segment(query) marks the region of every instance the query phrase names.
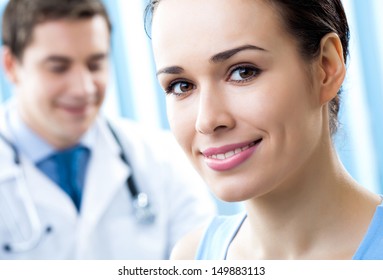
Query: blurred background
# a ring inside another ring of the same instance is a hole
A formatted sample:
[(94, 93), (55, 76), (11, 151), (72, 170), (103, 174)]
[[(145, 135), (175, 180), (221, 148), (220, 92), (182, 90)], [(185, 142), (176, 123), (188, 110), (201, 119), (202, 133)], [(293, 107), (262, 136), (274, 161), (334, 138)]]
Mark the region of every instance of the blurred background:
[[(341, 159), (347, 169), (358, 182), (367, 188), (377, 193), (383, 193), (383, 35), (383, 19), (379, 12), (383, 10), (383, 0), (342, 0), (348, 16), (351, 31), (350, 54), (348, 65), (348, 73), (343, 88), (342, 105), (340, 115), (341, 127), (335, 137), (335, 143)], [(150, 47), (150, 40), (145, 33), (143, 25), (143, 12), (147, 0), (103, 0), (108, 9), (113, 25), (111, 62), (112, 61), (110, 82), (106, 101), (103, 107), (104, 113), (111, 117), (121, 116), (136, 120), (148, 126), (165, 128), (169, 128), (166, 118), (165, 97), (156, 80), (153, 58)], [(12, 93), (12, 89), (0, 68), (0, 103), (8, 99)], [(229, 214), (234, 213), (240, 210), (243, 205), (236, 203), (217, 202), (220, 213)], [(8, 0), (0, 0), (0, 13), (1, 15)]]

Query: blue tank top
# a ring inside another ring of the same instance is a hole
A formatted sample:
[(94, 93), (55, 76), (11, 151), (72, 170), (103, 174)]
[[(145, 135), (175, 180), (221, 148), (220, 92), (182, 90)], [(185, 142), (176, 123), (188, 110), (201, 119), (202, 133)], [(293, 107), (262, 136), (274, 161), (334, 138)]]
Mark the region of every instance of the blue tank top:
[[(230, 216), (218, 216), (213, 219), (206, 230), (197, 250), (195, 259), (200, 260), (225, 260), (230, 245), (246, 217), (245, 211), (238, 214)], [(355, 260), (383, 260), (383, 201), (376, 209), (376, 210), (366, 233), (362, 241), (352, 259)]]

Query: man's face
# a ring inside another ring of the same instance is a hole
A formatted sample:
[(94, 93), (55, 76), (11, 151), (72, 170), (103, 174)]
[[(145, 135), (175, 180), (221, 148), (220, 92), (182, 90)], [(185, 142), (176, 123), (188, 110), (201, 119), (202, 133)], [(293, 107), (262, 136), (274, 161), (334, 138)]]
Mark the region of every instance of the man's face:
[(15, 85), (15, 90), (19, 111), (26, 124), (49, 143), (57, 148), (64, 148), (74, 145), (90, 126), (97, 115), (104, 98), (108, 75), (109, 31), (105, 19), (99, 15), (88, 19), (74, 20), (58, 20), (48, 21), (37, 25), (34, 29), (31, 42), (25, 49), (22, 59), (13, 58), (12, 66), (8, 72)]

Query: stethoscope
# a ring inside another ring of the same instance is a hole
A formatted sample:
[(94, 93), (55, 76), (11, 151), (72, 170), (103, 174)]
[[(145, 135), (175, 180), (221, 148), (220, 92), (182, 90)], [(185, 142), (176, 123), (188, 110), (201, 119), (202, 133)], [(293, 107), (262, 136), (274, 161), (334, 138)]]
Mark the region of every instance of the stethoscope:
[[(50, 233), (53, 229), (49, 225), (44, 228), (38, 215), (37, 209), (27, 188), (25, 174), (22, 167), (22, 163), (20, 153), (16, 145), (12, 142), (0, 132), (0, 137), (3, 142), (7, 144), (12, 151), (13, 155), (13, 160), (16, 165), (20, 167), (17, 172), (21, 174), (15, 174), (14, 177), (17, 181), (19, 195), (22, 199), (27, 217), (30, 224), (30, 236), (23, 241), (13, 242), (8, 242), (3, 244), (3, 250), (10, 253), (17, 253), (26, 252), (38, 246), (42, 239), (45, 233)], [(151, 207), (147, 194), (139, 190), (131, 173), (131, 175), (127, 178), (126, 185), (128, 190), (131, 195), (133, 203), (133, 210), (136, 221), (140, 224), (144, 224), (145, 225), (154, 223), (155, 215)], [(122, 144), (117, 134), (109, 122), (106, 121), (107, 126), (120, 149), (120, 158), (126, 166), (131, 166), (128, 160)], [(15, 219), (12, 219), (12, 208), (3, 215), (6, 224), (9, 229), (14, 228)], [(21, 232), (17, 232), (16, 235), (21, 236)], [(7, 205), (12, 205), (10, 201)]]

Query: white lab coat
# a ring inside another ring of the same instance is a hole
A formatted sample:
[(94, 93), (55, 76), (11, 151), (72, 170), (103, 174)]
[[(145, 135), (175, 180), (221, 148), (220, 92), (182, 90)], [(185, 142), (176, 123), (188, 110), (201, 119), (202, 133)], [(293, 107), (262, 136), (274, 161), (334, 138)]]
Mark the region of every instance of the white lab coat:
[[(168, 134), (158, 133), (148, 130), (144, 130), (132, 122), (126, 121), (111, 122), (120, 138), (132, 168), (126, 166), (119, 157), (119, 148), (107, 127), (103, 118), (99, 117), (96, 122), (99, 130), (96, 147), (92, 152), (86, 176), (81, 210), (81, 214), (77, 214), (75, 206), (65, 192), (42, 173), (26, 157), (21, 157), (28, 189), (38, 211), (43, 227), (52, 226), (52, 231), (44, 235), (41, 241), (36, 248), (24, 253), (10, 253), (0, 249), (0, 259), (168, 259), (172, 247), (182, 235), (209, 219), (215, 212), (215, 207), (205, 186), (189, 164), (173, 138)], [(147, 193), (156, 216), (155, 223), (147, 225), (138, 224), (133, 214), (132, 200), (125, 183), (133, 168), (134, 177), (139, 189)], [(10, 148), (0, 141), (0, 172), (14, 170), (21, 167), (15, 165)], [(0, 215), (0, 243), (1, 247), (12, 238)], [(0, 131), (9, 137), (3, 114), (1, 112)], [(16, 221), (28, 229), (25, 217), (21, 215)], [(2, 187), (0, 181), (0, 192)]]

